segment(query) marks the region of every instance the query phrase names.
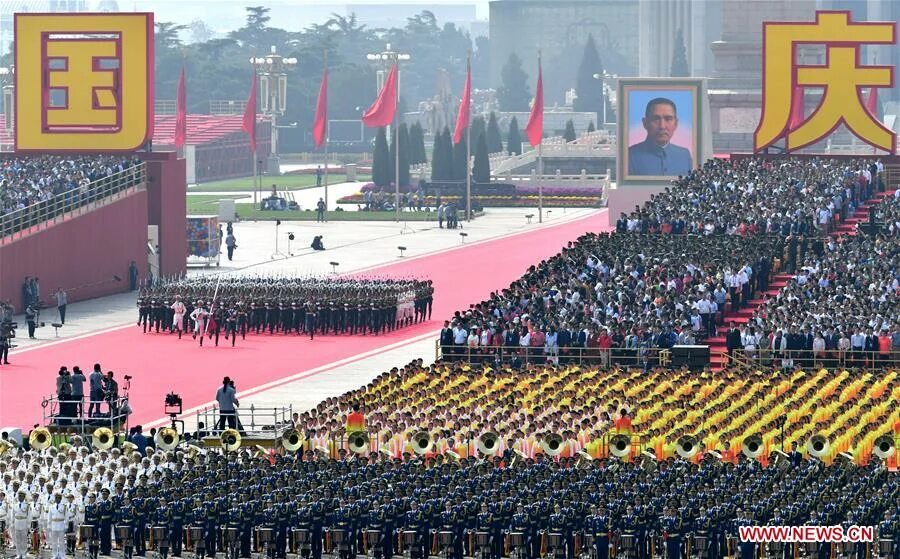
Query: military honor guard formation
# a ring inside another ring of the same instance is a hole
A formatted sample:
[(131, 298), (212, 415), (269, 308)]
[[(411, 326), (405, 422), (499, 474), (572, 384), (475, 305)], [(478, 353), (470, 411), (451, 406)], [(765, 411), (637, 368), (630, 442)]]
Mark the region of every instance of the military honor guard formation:
[(180, 340), (183, 334), (189, 334), (203, 345), (203, 339), (208, 336), (218, 346), (220, 332), (234, 346), (239, 335), (243, 341), (247, 334), (283, 334), (308, 335), (311, 340), (317, 334), (379, 335), (430, 319), (434, 298), (434, 291), (431, 280), (350, 278), (250, 277), (205, 277), (158, 281), (151, 287), (142, 288), (138, 300), (138, 325), (145, 332), (177, 334)]

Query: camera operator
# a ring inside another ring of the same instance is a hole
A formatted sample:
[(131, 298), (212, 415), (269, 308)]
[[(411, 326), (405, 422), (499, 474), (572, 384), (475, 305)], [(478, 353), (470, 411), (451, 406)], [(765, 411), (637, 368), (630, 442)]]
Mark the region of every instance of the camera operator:
[(39, 311), (35, 308), (34, 304), (29, 304), (26, 308), (25, 312), (25, 316), (27, 324), (28, 329), (29, 339), (35, 339), (35, 331), (37, 326), (37, 322), (39, 314)]
[(110, 418), (115, 418), (118, 413), (118, 383), (114, 379), (114, 375), (113, 371), (109, 371), (104, 382), (104, 395), (109, 407)]
[(12, 338), (14, 338), (14, 331), (13, 322), (5, 321), (0, 323), (0, 364), (10, 364), (8, 357)]

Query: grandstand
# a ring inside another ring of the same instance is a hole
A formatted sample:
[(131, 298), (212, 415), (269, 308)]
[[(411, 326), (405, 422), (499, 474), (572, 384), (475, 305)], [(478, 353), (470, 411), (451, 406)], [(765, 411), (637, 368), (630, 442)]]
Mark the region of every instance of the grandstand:
[[(238, 115), (218, 115), (188, 114), (187, 119), (187, 145), (193, 156), (187, 157), (190, 168), (188, 172), (189, 183), (198, 183), (228, 178), (252, 176), (254, 168), (247, 135), (242, 132), (242, 117)], [(153, 145), (156, 150), (165, 149), (174, 149), (175, 115), (156, 115), (154, 123)], [(271, 121), (261, 118), (257, 124), (258, 132), (257, 157), (263, 160), (268, 157)]]

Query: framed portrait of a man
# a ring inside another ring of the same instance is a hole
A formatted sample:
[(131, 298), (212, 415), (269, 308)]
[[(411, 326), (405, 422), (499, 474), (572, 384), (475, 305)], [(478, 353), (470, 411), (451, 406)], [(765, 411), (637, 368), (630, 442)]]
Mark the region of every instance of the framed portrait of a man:
[(679, 79), (624, 79), (619, 81), (618, 155), (619, 159), (617, 180), (619, 184), (665, 182), (687, 174), (701, 163), (701, 105), (702, 81)]

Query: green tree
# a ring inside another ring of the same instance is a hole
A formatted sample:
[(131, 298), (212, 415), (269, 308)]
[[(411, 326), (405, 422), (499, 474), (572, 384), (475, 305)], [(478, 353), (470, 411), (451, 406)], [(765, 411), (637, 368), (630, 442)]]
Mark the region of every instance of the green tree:
[(424, 133), (420, 124), (417, 122), (411, 126), (409, 131), (410, 145), (410, 165), (416, 165), (426, 163), (426, 157), (424, 143)]
[(569, 119), (566, 123), (564, 134), (564, 138), (567, 142), (571, 142), (577, 139), (577, 135), (575, 129), (573, 120)]
[(488, 147), (486, 139), (486, 134), (482, 134), (478, 137), (473, 169), (473, 183), (486, 184), (490, 182), (490, 168)]
[(502, 138), (498, 122), (495, 114), (492, 110), (490, 114), (487, 127), (487, 136), (486, 136), (488, 151), (490, 153), (497, 153), (503, 151)]
[(507, 151), (510, 155), (514, 154), (518, 155), (522, 153), (522, 139), (516, 116), (512, 118), (509, 125), (509, 129), (507, 139)]
[(400, 180), (399, 182), (400, 186), (407, 186), (409, 183), (409, 152), (410, 148), (409, 137), (409, 131), (405, 122), (400, 125)]
[(511, 53), (501, 72), (502, 83), (497, 92), (497, 99), (501, 110), (509, 112), (514, 111), (528, 111), (531, 96), (527, 88), (528, 77), (522, 67), (522, 61), (515, 53)]
[(602, 74), (604, 71), (593, 36), (589, 35), (583, 51), (582, 59), (577, 72), (576, 85), (577, 96), (573, 107), (576, 112), (594, 112), (598, 118), (602, 117), (605, 99), (603, 83), (594, 78), (594, 74)]
[(443, 135), (439, 133), (435, 135), (431, 161), (431, 181), (436, 182), (446, 180), (445, 174), (446, 164), (444, 160)]
[(465, 181), (468, 170), (467, 135), (465, 130), (458, 143), (453, 144), (452, 155), (452, 164), (451, 179), (455, 181)]
[(469, 136), (473, 142), (473, 146), (477, 138), (482, 134), (486, 133), (486, 124), (484, 118), (480, 115), (479, 115), (472, 119), (472, 125), (471, 132)]
[(452, 135), (448, 126), (445, 126), (443, 131), (441, 134), (442, 156), (444, 163), (444, 168), (443, 172), (444, 180), (448, 181), (453, 180), (453, 159), (454, 155)]
[(387, 187), (390, 183), (393, 172), (391, 159), (386, 136), (386, 128), (380, 127), (376, 135), (373, 158), (372, 176), (374, 184), (379, 187)]
[(596, 129), (593, 119), (589, 124), (587, 128), (587, 133), (591, 133), (595, 131)]
[(686, 49), (684, 39), (683, 30), (679, 27), (674, 42), (671, 66), (671, 77), (687, 77), (691, 74), (688, 65)]

